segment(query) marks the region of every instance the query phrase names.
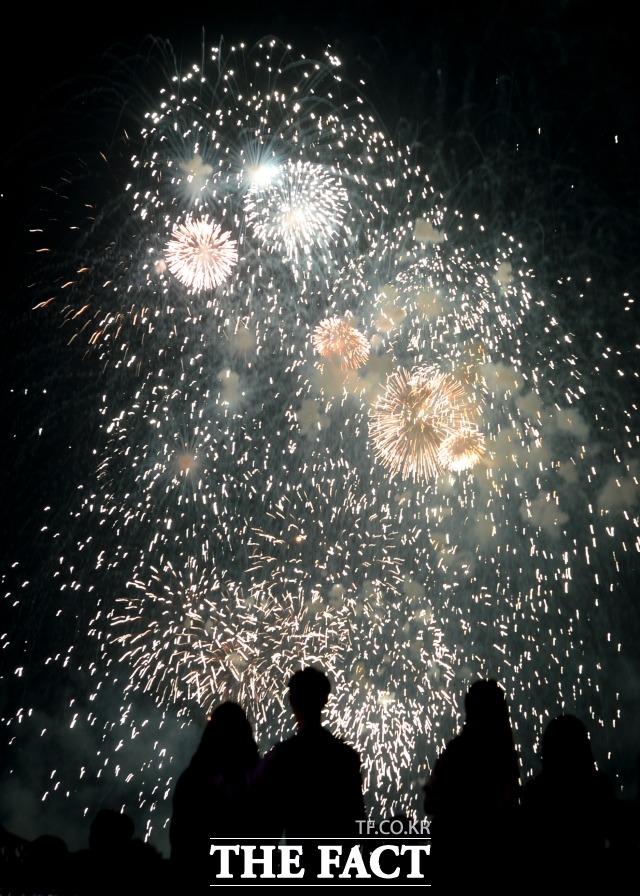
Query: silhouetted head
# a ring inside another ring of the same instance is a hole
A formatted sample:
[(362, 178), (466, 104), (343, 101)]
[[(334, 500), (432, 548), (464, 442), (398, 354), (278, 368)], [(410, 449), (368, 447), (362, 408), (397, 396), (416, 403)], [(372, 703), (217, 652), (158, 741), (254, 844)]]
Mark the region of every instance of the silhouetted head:
[(547, 725), (542, 738), (542, 762), (543, 770), (552, 774), (571, 775), (588, 773), (595, 769), (595, 764), (588, 733), (586, 726), (576, 717), (570, 714), (563, 714), (551, 720)]
[(40, 835), (32, 842), (30, 852), (31, 859), (39, 862), (48, 863), (58, 862), (64, 859), (68, 856), (68, 848), (66, 842), (61, 838), (55, 835)]
[(480, 724), (484, 726), (488, 724), (508, 722), (509, 716), (505, 693), (495, 680), (491, 679), (474, 681), (465, 695), (465, 710), (467, 723), (473, 725)]
[(299, 723), (317, 720), (327, 703), (331, 690), (331, 682), (324, 672), (314, 667), (307, 667), (295, 672), (289, 682), (289, 701)]
[(243, 708), (234, 701), (226, 701), (216, 706), (211, 713), (203, 733), (197, 753), (197, 761), (203, 761), (213, 768), (241, 767), (250, 768), (258, 762), (258, 751), (251, 725)]
[(238, 703), (229, 700), (221, 703), (214, 707), (209, 715), (206, 730), (210, 731), (212, 737), (214, 733), (223, 733), (227, 735), (233, 732), (240, 734), (251, 733), (251, 725), (244, 710)]
[(510, 751), (514, 750), (514, 742), (506, 696), (503, 690), (495, 680), (490, 679), (473, 682), (465, 697), (465, 711), (466, 715), (464, 729), (466, 735), (474, 738), (478, 744), (483, 744), (484, 748), (498, 748)]
[(133, 837), (135, 829), (134, 823), (131, 817), (116, 810), (104, 808), (98, 811), (90, 825), (89, 838), (89, 849), (105, 852), (118, 851), (130, 842)]

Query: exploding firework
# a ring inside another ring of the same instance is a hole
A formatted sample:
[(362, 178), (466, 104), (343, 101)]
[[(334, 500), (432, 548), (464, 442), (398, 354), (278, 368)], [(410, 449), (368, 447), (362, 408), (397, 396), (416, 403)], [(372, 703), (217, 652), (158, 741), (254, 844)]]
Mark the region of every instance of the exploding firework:
[(185, 570), (145, 568), (145, 581), (136, 580), (130, 584), (130, 596), (119, 599), (110, 614), (109, 647), (107, 653), (117, 651), (132, 670), (127, 690), (149, 692), (160, 706), (174, 705), (181, 714), (192, 703), (205, 707), (223, 699), (237, 700), (260, 724), (266, 724), (272, 711), (271, 704), (281, 699), (287, 678), (291, 670), (317, 662), (333, 676), (348, 647), (353, 617), (346, 602), (326, 602), (319, 591), (270, 593), (261, 590), (245, 596), (233, 583), (204, 575), (194, 560), (190, 560)]
[[(237, 698), (255, 720), (261, 750), (289, 732), (292, 724), (283, 696), (290, 672), (312, 662), (327, 668), (335, 685), (328, 712), (332, 724), (362, 752), (369, 810), (374, 817), (419, 811), (420, 779), (457, 718), (460, 696), (475, 675), (499, 677), (510, 695), (518, 732), (529, 735), (552, 703), (580, 702), (603, 724), (615, 716), (598, 689), (595, 665), (585, 658), (596, 627), (583, 620), (605, 614), (599, 594), (616, 592), (619, 568), (638, 546), (637, 412), (620, 398), (612, 415), (584, 364), (537, 285), (522, 244), (447, 207), (406, 148), (388, 138), (365, 98), (344, 80), (333, 52), (320, 61), (297, 58), (277, 40), (212, 51), (208, 60), (182, 72), (162, 58), (165, 85), (156, 97), (139, 96), (138, 124), (116, 148), (123, 183), (104, 215), (83, 216), (72, 230), (79, 244), (47, 255), (38, 314), (58, 308), (67, 333), (95, 348), (81, 369), (84, 381), (95, 371), (96, 395), (82, 410), (93, 424), (88, 473), (68, 464), (72, 496), (41, 529), (56, 555), (40, 602), (26, 580), (5, 589), (12, 613), (51, 618), (50, 632), (72, 629), (62, 648), (39, 644), (48, 673), (70, 695), (71, 724), (97, 740), (92, 782), (117, 787), (123, 804), (137, 803), (150, 835), (166, 825), (184, 727), (218, 699)], [(50, 801), (74, 790), (53, 777), (45, 786)], [(6, 635), (20, 670), (29, 665), (25, 647)], [(153, 744), (140, 760), (141, 731)], [(7, 726), (22, 724), (22, 708)]]
[(214, 289), (226, 280), (237, 260), (237, 252), (236, 243), (227, 232), (222, 231), (221, 226), (202, 219), (189, 221), (175, 226), (172, 235), (165, 249), (166, 264), (175, 277), (189, 289), (196, 292), (207, 291)]
[[(124, 106), (136, 109), (133, 126), (140, 129), (134, 148), (128, 133), (110, 148), (127, 175), (99, 216), (86, 215), (84, 200), (66, 213), (85, 216), (86, 227), (70, 226), (81, 238), (67, 247), (66, 272), (43, 270), (55, 283), (47, 286), (39, 307), (60, 306), (70, 330), (70, 339), (83, 338), (100, 349), (104, 363), (115, 364), (117, 337), (124, 333), (128, 358), (158, 329), (165, 339), (187, 307), (193, 320), (206, 308), (275, 317), (286, 317), (289, 327), (304, 310), (300, 295), (309, 306), (325, 300), (333, 279), (350, 254), (368, 222), (382, 219), (388, 213), (380, 199), (391, 144), (372, 118), (362, 117), (363, 96), (341, 76), (339, 60), (328, 50), (323, 61), (297, 59), (282, 42), (271, 38), (253, 46), (213, 47), (208, 64), (181, 71), (169, 45), (157, 43), (147, 61), (151, 73), (165, 83), (154, 102), (140, 80), (132, 87), (129, 60), (122, 60), (109, 75), (106, 92), (123, 100), (114, 112), (120, 118)], [(60, 241), (59, 234), (44, 230), (39, 253), (50, 253), (47, 239)]]
[(330, 263), (332, 247), (340, 240), (344, 241), (343, 224), (348, 203), (348, 195), (337, 176), (320, 166), (298, 161), (274, 170), (269, 178), (254, 180), (246, 196), (245, 204), (247, 223), (258, 239), (277, 255), (295, 263), (294, 272), (301, 262), (307, 271), (312, 269), (314, 255), (321, 253)]
[[(455, 460), (447, 466), (452, 470), (463, 446), (451, 440), (461, 438), (467, 419), (465, 408), (465, 394), (461, 384), (451, 377), (429, 369), (409, 372), (401, 369), (388, 378), (384, 391), (371, 412), (371, 434), (378, 459), (394, 474), (399, 473), (404, 477), (422, 478), (433, 477), (442, 469), (441, 458), (451, 456)], [(473, 465), (467, 462), (462, 468)], [(442, 454), (443, 443), (446, 449)]]
[(366, 362), (370, 351), (370, 345), (367, 339), (347, 320), (335, 316), (318, 324), (313, 335), (313, 345), (317, 352), (325, 358), (338, 363), (345, 370), (359, 368)]
[(438, 453), (438, 463), (441, 468), (453, 472), (458, 472), (469, 469), (477, 464), (483, 456), (485, 449), (485, 440), (481, 433), (476, 430), (463, 429), (458, 432), (446, 437), (439, 446)]

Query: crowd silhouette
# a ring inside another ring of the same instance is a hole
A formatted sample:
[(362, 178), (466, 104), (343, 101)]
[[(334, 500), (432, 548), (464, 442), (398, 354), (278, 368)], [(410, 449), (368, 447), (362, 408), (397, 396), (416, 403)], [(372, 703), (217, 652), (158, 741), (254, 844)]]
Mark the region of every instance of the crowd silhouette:
[[(117, 893), (204, 893), (225, 872), (227, 884), (244, 870), (242, 846), (272, 850), (270, 862), (258, 861), (258, 871), (280, 874), (278, 846), (311, 843), (358, 843), (365, 854), (380, 831), (367, 818), (363, 792), (362, 759), (357, 750), (322, 724), (322, 714), (331, 694), (331, 681), (321, 669), (309, 666), (294, 672), (287, 685), (296, 731), (260, 757), (250, 721), (240, 704), (224, 700), (211, 711), (194, 755), (178, 779), (172, 796), (169, 858), (135, 835), (134, 821), (122, 811), (103, 807), (90, 822), (87, 848), (73, 853), (59, 836), (43, 835), (30, 842), (0, 826), (0, 895), (5, 896), (45, 894), (60, 896)], [(621, 800), (610, 777), (598, 770), (586, 725), (574, 715), (564, 713), (548, 721), (542, 733), (539, 771), (524, 781), (504, 691), (495, 680), (479, 679), (471, 684), (464, 699), (464, 721), (460, 730), (430, 762), (432, 773), (422, 785), (422, 805), (428, 825), (417, 831), (408, 818), (394, 818), (394, 832), (408, 833), (429, 847), (423, 880), (404, 874), (384, 881), (474, 886), (490, 883), (494, 892), (536, 891), (549, 873), (558, 884), (586, 887), (586, 891), (635, 878), (640, 849), (639, 799)], [(318, 852), (300, 848), (300, 858), (288, 868), (307, 882), (319, 880)]]

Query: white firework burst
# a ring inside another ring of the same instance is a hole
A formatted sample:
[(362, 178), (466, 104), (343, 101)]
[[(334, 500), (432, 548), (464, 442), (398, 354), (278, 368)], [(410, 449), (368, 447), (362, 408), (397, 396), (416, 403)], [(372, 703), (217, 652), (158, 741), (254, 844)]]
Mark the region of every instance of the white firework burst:
[(453, 377), (428, 368), (409, 372), (401, 369), (389, 376), (384, 390), (371, 412), (371, 435), (378, 458), (393, 474), (419, 479), (436, 476), (441, 471), (440, 454), (442, 443), (458, 433), (466, 421), (464, 388)]
[(245, 201), (246, 218), (251, 231), (270, 251), (294, 263), (294, 273), (300, 269), (307, 275), (311, 271), (314, 260), (321, 259), (325, 266), (331, 267), (334, 247), (345, 242), (345, 221), (349, 198), (339, 176), (329, 168), (303, 161), (287, 162), (278, 168), (266, 184), (253, 183), (247, 193)]
[(221, 226), (205, 219), (197, 219), (178, 224), (173, 228), (172, 235), (165, 248), (165, 259), (169, 269), (179, 281), (192, 291), (197, 292), (213, 290), (227, 279), (238, 258), (236, 242), (227, 231), (223, 231)]
[(130, 669), (128, 690), (149, 692), (161, 707), (171, 703), (182, 709), (192, 703), (205, 707), (226, 698), (240, 702), (255, 720), (264, 725), (273, 715), (272, 704), (280, 702), (287, 679), (298, 668), (317, 662), (334, 675), (347, 651), (352, 617), (347, 603), (326, 603), (318, 590), (246, 594), (234, 583), (204, 574), (193, 559), (182, 569), (145, 567), (145, 579), (130, 582), (130, 595), (119, 599), (109, 617), (108, 639)]

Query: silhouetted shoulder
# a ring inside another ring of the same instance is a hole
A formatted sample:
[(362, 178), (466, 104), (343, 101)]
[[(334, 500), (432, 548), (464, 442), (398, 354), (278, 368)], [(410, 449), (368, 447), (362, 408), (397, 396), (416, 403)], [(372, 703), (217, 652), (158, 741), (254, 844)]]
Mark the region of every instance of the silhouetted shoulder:
[(291, 778), (294, 768), (301, 777), (305, 775), (307, 770), (317, 776), (328, 778), (340, 773), (360, 774), (361, 758), (357, 750), (345, 741), (323, 728), (313, 730), (303, 729), (290, 738), (276, 745), (266, 754), (257, 767), (255, 777), (259, 778), (266, 774), (279, 774)]

